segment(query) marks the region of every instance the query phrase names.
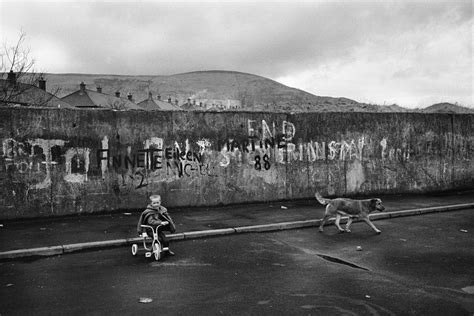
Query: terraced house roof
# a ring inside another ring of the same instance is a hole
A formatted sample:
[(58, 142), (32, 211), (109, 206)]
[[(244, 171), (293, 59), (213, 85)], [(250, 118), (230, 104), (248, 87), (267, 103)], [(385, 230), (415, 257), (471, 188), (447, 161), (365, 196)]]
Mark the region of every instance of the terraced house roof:
[(118, 110), (144, 110), (143, 108), (125, 98), (118, 97), (87, 89), (85, 83), (80, 83), (80, 89), (62, 98), (65, 101), (79, 108), (106, 108)]
[(149, 92), (148, 98), (138, 103), (138, 105), (146, 110), (155, 110), (176, 111), (181, 111), (183, 110), (179, 107), (168, 102), (166, 102), (159, 100), (154, 100), (151, 92)]
[(74, 106), (50, 93), (34, 85), (17, 82), (13, 82), (9, 80), (0, 79), (0, 102), (4, 106), (19, 106), (38, 107), (61, 108), (75, 108)]

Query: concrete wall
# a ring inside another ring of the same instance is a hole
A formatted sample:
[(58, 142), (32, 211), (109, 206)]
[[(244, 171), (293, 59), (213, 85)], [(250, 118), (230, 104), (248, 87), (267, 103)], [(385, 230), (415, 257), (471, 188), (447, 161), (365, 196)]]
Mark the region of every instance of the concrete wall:
[(312, 198), (315, 190), (331, 195), (341, 195), (422, 192), (468, 188), (474, 186), (473, 150), (473, 115), (394, 113), (332, 113), (288, 114), (232, 112), (222, 113), (190, 112), (134, 112), (93, 111), (58, 109), (0, 109), (0, 137), (2, 144), (0, 163), (0, 219), (60, 215), (140, 208), (145, 207), (149, 194), (161, 193), (164, 204), (170, 207), (201, 206), (290, 199)]

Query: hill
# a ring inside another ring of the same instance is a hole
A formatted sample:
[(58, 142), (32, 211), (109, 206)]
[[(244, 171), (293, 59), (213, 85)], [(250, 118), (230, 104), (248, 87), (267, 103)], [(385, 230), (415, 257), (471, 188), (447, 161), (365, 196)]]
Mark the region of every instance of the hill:
[(189, 102), (199, 108), (200, 103), (203, 107), (220, 107), (235, 108), (245, 110), (298, 111), (327, 111), (404, 112), (409, 110), (395, 105), (387, 106), (360, 103), (350, 99), (341, 97), (317, 96), (304, 91), (286, 86), (270, 79), (255, 75), (231, 71), (199, 71), (166, 76), (136, 76), (85, 74), (44, 74), (47, 82), (47, 90), (59, 89), (58, 97), (63, 97), (79, 89), (79, 85), (82, 81), (87, 85), (87, 89), (96, 89), (99, 85), (104, 93), (113, 95), (118, 91), (124, 96), (131, 94), (134, 102), (138, 103), (148, 98), (149, 91), (156, 97), (160, 95), (165, 102), (170, 97), (173, 103), (177, 101), (180, 106)]
[(289, 87), (270, 79), (251, 74), (232, 71), (213, 70), (209, 71), (200, 71), (164, 76), (134, 76), (91, 74), (46, 74), (47, 86), (48, 91), (59, 89), (58, 97), (63, 97), (79, 89), (79, 85), (82, 81), (87, 85), (87, 89), (95, 90), (99, 85), (104, 93), (112, 95), (119, 91), (122, 97), (131, 94), (132, 100), (136, 103), (146, 100), (151, 92), (154, 98), (161, 96), (161, 100), (166, 101), (170, 98), (173, 103), (186, 108), (225, 108), (255, 111), (268, 111), (319, 112), (323, 111), (360, 112), (420, 112), (429, 113), (436, 112), (459, 113), (473, 113), (472, 109), (466, 108), (448, 103), (435, 104), (425, 109), (412, 110), (396, 105), (381, 105), (361, 103), (344, 97), (319, 96), (297, 89)]
[(474, 109), (469, 108), (450, 103), (438, 103), (430, 106), (421, 110), (422, 112), (427, 113), (447, 113), (466, 114), (474, 114)]

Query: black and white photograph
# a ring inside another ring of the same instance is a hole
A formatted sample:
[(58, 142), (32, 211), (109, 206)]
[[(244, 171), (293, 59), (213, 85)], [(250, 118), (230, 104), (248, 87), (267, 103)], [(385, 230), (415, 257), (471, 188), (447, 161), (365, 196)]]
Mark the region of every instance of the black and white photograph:
[(474, 62), (473, 0), (335, 0), (281, 1), (107, 0), (0, 0), (0, 315), (474, 315)]

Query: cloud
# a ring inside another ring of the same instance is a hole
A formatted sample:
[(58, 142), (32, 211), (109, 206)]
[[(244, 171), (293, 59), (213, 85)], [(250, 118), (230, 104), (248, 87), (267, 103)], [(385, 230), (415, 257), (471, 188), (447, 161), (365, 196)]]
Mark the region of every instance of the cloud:
[(406, 7), (400, 8), (395, 16), (401, 16), (401, 21), (390, 20), (382, 16), (385, 23), (370, 19), (377, 25), (382, 27), (375, 30), (367, 30), (365, 39), (351, 47), (348, 54), (338, 56), (321, 64), (315, 64), (300, 72), (290, 72), (275, 79), (280, 82), (319, 95), (344, 96), (363, 102), (382, 104), (397, 104), (408, 107), (423, 107), (438, 102), (457, 102), (466, 106), (472, 106), (472, 26), (472, 16), (468, 15), (468, 7), (464, 6), (438, 7), (421, 20), (414, 17), (422, 14), (422, 9), (418, 15), (414, 13), (414, 8)]
[(377, 103), (390, 102), (413, 106), (419, 106), (438, 98), (445, 97), (472, 105), (472, 90), (466, 86), (472, 82), (472, 40), (472, 1), (445, 2), (411, 1), (378, 1), (250, 2), (199, 2), (125, 1), (103, 2), (4, 2), (0, 3), (2, 33), (11, 35), (22, 26), (31, 40), (32, 48), (41, 69), (52, 72), (104, 73), (130, 75), (165, 75), (200, 70), (232, 70), (261, 75), (319, 95), (344, 96), (358, 100)]

